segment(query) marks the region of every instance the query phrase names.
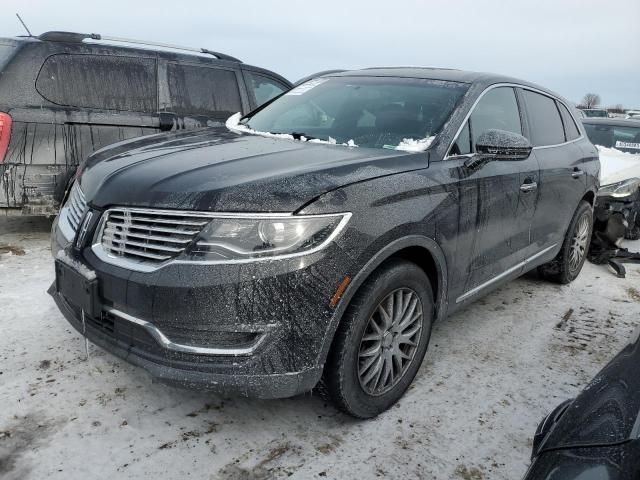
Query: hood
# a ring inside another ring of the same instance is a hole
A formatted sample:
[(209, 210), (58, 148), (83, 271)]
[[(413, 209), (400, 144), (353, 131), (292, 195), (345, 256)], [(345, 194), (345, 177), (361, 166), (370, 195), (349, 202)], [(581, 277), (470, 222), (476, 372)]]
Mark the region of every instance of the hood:
[(570, 405), (550, 431), (540, 450), (544, 451), (558, 448), (603, 446), (614, 445), (631, 440), (637, 439), (640, 433), (640, 375), (638, 375), (638, 366), (640, 362), (640, 342), (638, 338), (640, 331), (639, 326), (632, 341), (601, 371)]
[(640, 178), (640, 154), (634, 154), (623, 152), (614, 148), (609, 148), (597, 145), (601, 166), (601, 186), (608, 185), (632, 178)]
[(218, 127), (184, 133), (155, 135), (121, 143), (100, 150), (90, 157), (79, 177), (81, 188), (90, 204), (98, 208), (105, 208), (112, 205), (214, 211), (293, 212), (323, 193), (348, 184), (387, 175), (428, 167), (428, 153), (412, 154), (390, 150), (328, 145), (234, 133), (223, 127)]

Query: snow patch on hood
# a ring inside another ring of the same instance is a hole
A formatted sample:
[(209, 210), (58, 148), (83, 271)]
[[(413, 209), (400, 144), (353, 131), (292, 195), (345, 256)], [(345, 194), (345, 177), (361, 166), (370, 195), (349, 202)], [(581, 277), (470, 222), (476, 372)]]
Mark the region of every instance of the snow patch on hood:
[(626, 180), (632, 178), (640, 178), (640, 155), (623, 152), (618, 149), (595, 145), (599, 152), (601, 167), (601, 177), (600, 181), (601, 185), (608, 185)]
[[(225, 125), (230, 131), (237, 133), (244, 133), (262, 136), (269, 138), (275, 138), (298, 141), (293, 135), (267, 132), (255, 130), (239, 123), (240, 119), (242, 118), (242, 114), (239, 112), (233, 115), (226, 120)], [(338, 145), (350, 147), (358, 147), (351, 138), (347, 143), (342, 143), (338, 144), (336, 140), (330, 136), (328, 140), (314, 139), (309, 139), (305, 136), (301, 136), (299, 141), (312, 143), (332, 145)]]
[(436, 136), (430, 136), (422, 139), (404, 138), (397, 146), (393, 147), (385, 145), (385, 148), (392, 148), (395, 150), (410, 152), (421, 152), (427, 150), (432, 143)]

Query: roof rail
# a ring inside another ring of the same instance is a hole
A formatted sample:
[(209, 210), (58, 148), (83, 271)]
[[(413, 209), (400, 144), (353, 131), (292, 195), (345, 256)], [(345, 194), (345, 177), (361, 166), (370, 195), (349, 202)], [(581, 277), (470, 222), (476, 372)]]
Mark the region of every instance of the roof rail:
[(58, 42), (82, 42), (86, 39), (126, 43), (132, 44), (167, 48), (171, 49), (195, 52), (214, 56), (219, 59), (242, 63), (241, 60), (229, 55), (204, 48), (197, 48), (185, 47), (163, 43), (137, 40), (124, 38), (105, 36), (93, 33), (88, 34), (72, 32), (50, 31), (37, 36), (40, 40)]

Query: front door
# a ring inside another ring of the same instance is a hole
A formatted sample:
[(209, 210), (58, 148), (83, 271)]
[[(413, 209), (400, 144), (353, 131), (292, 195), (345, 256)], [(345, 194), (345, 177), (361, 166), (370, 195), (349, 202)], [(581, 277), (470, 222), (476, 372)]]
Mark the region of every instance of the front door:
[(514, 90), (510, 87), (498, 87), (489, 90), (481, 97), (452, 147), (449, 159), (459, 178), (459, 195), (460, 213), (454, 271), (457, 278), (452, 278), (452, 302), (459, 303), (471, 298), (504, 277), (517, 274), (523, 269), (519, 266), (525, 258), (530, 242), (530, 227), (536, 208), (538, 195), (537, 188), (539, 172), (538, 162), (534, 156), (518, 161), (492, 161), (475, 168), (464, 167), (464, 162), (475, 150), (475, 143), (482, 133), (489, 129), (498, 129), (523, 134), (520, 111)]

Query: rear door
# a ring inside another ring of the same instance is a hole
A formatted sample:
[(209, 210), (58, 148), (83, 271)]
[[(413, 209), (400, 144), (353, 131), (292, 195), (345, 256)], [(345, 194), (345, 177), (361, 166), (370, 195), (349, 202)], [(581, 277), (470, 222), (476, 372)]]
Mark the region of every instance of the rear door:
[(248, 113), (250, 106), (241, 73), (237, 68), (209, 64), (181, 62), (160, 60), (160, 105), (161, 129), (166, 130), (174, 130), (196, 128), (223, 124), (232, 115), (237, 112)]
[(458, 303), (470, 298), (495, 282), (507, 276), (517, 274), (522, 268), (517, 266), (525, 259), (530, 243), (530, 225), (536, 209), (537, 193), (535, 188), (521, 188), (525, 185), (537, 185), (539, 165), (533, 156), (521, 161), (492, 161), (472, 169), (464, 166), (465, 155), (474, 154), (476, 141), (483, 132), (489, 129), (498, 129), (523, 134), (524, 130), (518, 102), (514, 89), (508, 85), (490, 89), (481, 97), (453, 144), (449, 153), (449, 161), (459, 169), (460, 216), (457, 252), (455, 258), (455, 271), (459, 277), (453, 279), (454, 300)]
[(530, 140), (534, 148), (532, 153), (540, 165), (540, 173), (538, 205), (532, 224), (532, 248), (539, 249), (556, 244), (562, 243), (567, 229), (579, 202), (585, 193), (586, 187), (585, 162), (589, 159), (575, 140), (580, 137), (580, 133), (564, 105), (553, 98), (540, 92), (524, 89), (521, 92), (526, 108)]

